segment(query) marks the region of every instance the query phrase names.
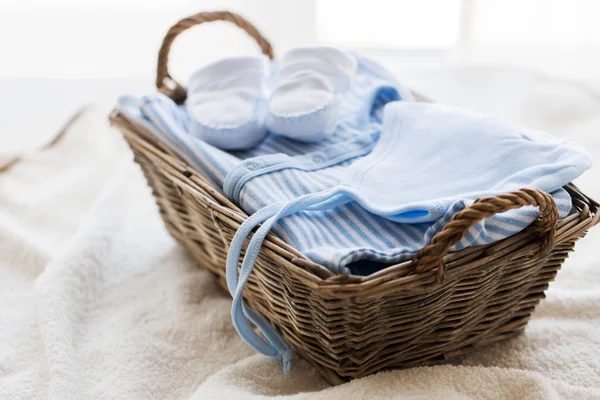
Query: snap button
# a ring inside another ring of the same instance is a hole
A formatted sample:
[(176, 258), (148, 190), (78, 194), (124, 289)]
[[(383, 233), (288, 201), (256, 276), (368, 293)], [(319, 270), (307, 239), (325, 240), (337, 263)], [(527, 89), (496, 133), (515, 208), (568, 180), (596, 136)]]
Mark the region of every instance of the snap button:
[(322, 163), (326, 160), (325, 159), (322, 155), (318, 154), (317, 154), (313, 156), (312, 159), (315, 163)]
[(256, 170), (258, 168), (258, 164), (255, 162), (250, 161), (245, 164), (245, 168), (250, 171)]

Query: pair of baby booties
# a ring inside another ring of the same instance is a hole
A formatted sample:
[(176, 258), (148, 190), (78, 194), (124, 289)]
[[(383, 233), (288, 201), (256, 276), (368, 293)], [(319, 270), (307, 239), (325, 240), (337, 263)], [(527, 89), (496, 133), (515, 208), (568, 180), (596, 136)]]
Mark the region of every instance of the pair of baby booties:
[(331, 47), (320, 46), (296, 48), (287, 52), (281, 59), (271, 62), (264, 56), (233, 57), (221, 60), (208, 65), (195, 72), (189, 80), (187, 107), (191, 120), (190, 133), (208, 143), (224, 150), (241, 150), (253, 148), (261, 142), (268, 132), (307, 142), (317, 141), (334, 132), (339, 113), (340, 98), (350, 87), (356, 73), (357, 65), (355, 58), (344, 51)]

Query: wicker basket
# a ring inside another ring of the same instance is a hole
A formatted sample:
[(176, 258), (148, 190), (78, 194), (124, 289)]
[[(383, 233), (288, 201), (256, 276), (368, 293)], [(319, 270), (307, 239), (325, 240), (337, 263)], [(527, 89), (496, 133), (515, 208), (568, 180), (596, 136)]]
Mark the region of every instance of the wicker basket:
[[(334, 385), (385, 369), (435, 364), (478, 347), (510, 338), (522, 332), (531, 314), (577, 240), (598, 222), (598, 205), (571, 184), (565, 187), (573, 199), (573, 213), (560, 221), (553, 199), (546, 193), (525, 189), (492, 198), (481, 199), (454, 216), (451, 222), (413, 260), (389, 267), (366, 277), (335, 275), (325, 268), (312, 262), (272, 234), (267, 237), (244, 294), (247, 303), (280, 330), (286, 340)], [(109, 119), (124, 134), (151, 187), (165, 224), (172, 236), (188, 249), (200, 265), (212, 271), (225, 289), (225, 263), (229, 242), (247, 215), (212, 187), (207, 180), (148, 132), (115, 112)], [(526, 205), (539, 206), (542, 216), (525, 231), (499, 242), (447, 254), (448, 249), (461, 238), (471, 225), (494, 214)], [(185, 101), (185, 89), (171, 79), (167, 69), (168, 51), (177, 35), (190, 27), (206, 22), (221, 20), (234, 23), (256, 40), (264, 54), (272, 58), (274, 54), (269, 43), (246, 19), (229, 12), (209, 12), (183, 19), (171, 28), (164, 39), (158, 60), (157, 87), (179, 103)]]

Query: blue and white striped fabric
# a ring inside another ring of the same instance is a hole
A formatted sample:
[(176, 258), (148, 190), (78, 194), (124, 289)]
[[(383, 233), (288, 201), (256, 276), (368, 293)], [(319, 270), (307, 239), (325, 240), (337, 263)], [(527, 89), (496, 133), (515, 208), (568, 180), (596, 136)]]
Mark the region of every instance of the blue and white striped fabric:
[[(296, 142), (280, 136), (270, 134), (259, 146), (248, 151), (228, 153), (205, 143), (189, 134), (190, 119), (184, 106), (177, 106), (168, 98), (159, 93), (139, 99), (124, 96), (120, 100), (119, 109), (125, 116), (142, 125), (171, 147), (194, 168), (201, 172), (232, 201), (251, 214), (271, 204), (291, 201), (304, 195), (325, 191), (339, 185), (348, 167), (371, 151), (377, 142), (382, 128), (383, 108), (387, 103), (398, 100), (413, 101), (411, 95), (382, 67), (357, 54), (358, 71), (355, 83), (342, 102), (341, 120), (334, 135), (315, 143)], [(433, 237), (450, 219), (454, 213), (469, 205), (470, 201), (456, 202), (438, 221), (420, 223), (402, 224), (375, 215), (353, 202), (323, 211), (303, 211), (280, 220), (272, 227), (277, 235), (314, 261), (338, 273), (366, 275), (387, 265), (409, 259)], [(474, 226), (462, 240), (453, 247), (455, 251), (466, 247), (494, 242), (515, 234), (529, 225), (540, 214), (532, 206), (495, 216)], [(552, 193), (562, 218), (571, 210), (571, 200), (566, 190), (558, 189)]]

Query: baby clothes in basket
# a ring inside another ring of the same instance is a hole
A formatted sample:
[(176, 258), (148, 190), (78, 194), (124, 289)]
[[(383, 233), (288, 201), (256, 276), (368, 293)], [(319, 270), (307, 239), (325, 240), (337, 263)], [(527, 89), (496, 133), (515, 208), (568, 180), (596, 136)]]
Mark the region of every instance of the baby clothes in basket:
[[(347, 168), (371, 151), (377, 142), (381, 133), (384, 106), (393, 100), (412, 101), (412, 96), (382, 67), (364, 57), (356, 55), (358, 69), (354, 84), (342, 99), (340, 120), (333, 134), (318, 142), (300, 142), (269, 133), (257, 147), (246, 151), (228, 152), (216, 148), (189, 134), (192, 122), (185, 106), (178, 106), (170, 99), (159, 93), (139, 99), (128, 96), (121, 97), (118, 107), (121, 113), (144, 127), (168, 145), (194, 168), (202, 173), (219, 190), (248, 213), (252, 214), (268, 205), (293, 200), (307, 194), (320, 192), (336, 187), (346, 175)], [(367, 260), (384, 265), (410, 259), (418, 249), (423, 247), (457, 209), (438, 217), (438, 221), (406, 224), (400, 224), (373, 214), (356, 203), (351, 202), (332, 210), (292, 215), (273, 226), (277, 235), (314, 261), (323, 265), (335, 272), (361, 274), (361, 270), (353, 267), (356, 261)], [(472, 229), (453, 250), (459, 250), (469, 246), (485, 244), (502, 239), (518, 232), (530, 224), (539, 215), (532, 207), (512, 211), (484, 221)], [(571, 206), (568, 194), (561, 188), (552, 193), (563, 217), (569, 212)], [(403, 189), (418, 194), (413, 187)]]
[[(355, 262), (361, 260), (383, 263), (399, 262), (410, 258), (432, 238), (454, 214), (478, 198), (524, 187), (551, 191), (563, 218), (571, 209), (570, 197), (561, 187), (589, 168), (589, 157), (580, 147), (533, 132), (526, 132), (501, 121), (442, 106), (415, 104), (402, 101), (383, 106), (398, 100), (412, 101), (411, 96), (381, 67), (361, 56), (357, 56), (357, 79), (341, 101), (341, 114), (335, 132), (319, 142), (301, 143), (268, 133), (265, 139), (253, 149), (241, 152), (227, 153), (189, 135), (190, 119), (187, 110), (159, 94), (141, 99), (123, 98), (119, 107), (124, 115), (145, 126), (206, 176), (230, 198), (252, 216), (240, 228), (232, 243), (228, 263), (228, 284), (235, 297), (232, 313), (236, 330), (260, 353), (282, 358), (289, 367), (292, 354), (286, 344), (267, 323), (242, 304), (241, 293), (263, 238), (271, 227), (283, 239), (313, 260), (339, 273), (365, 273)], [(534, 221), (539, 213), (532, 206), (494, 216), (474, 226), (452, 250), (499, 240), (518, 232)], [(248, 249), (238, 283), (237, 264), (242, 242), (258, 223), (264, 223)], [(520, 148), (522, 143), (531, 151), (518, 155), (518, 162), (511, 164), (511, 156), (501, 149)], [(264, 332), (267, 342), (252, 331), (242, 311)], [(475, 146), (486, 148), (473, 164), (467, 163), (478, 150)], [(500, 165), (506, 165), (494, 175), (495, 168), (480, 168)], [(536, 161), (535, 154), (539, 149), (544, 156)], [(497, 141), (488, 141), (484, 135), (492, 135)], [(398, 175), (388, 173), (394, 165)]]

